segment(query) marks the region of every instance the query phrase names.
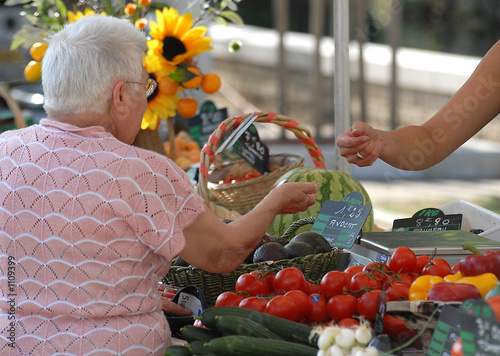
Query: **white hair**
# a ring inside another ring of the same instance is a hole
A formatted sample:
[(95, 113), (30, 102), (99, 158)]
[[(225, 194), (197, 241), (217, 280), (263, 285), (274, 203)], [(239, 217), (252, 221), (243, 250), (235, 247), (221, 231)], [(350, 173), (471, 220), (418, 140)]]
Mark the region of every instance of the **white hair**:
[(120, 80), (140, 81), (143, 69), (143, 64), (142, 60), (147, 47), (146, 42), (146, 36), (128, 20), (108, 16), (92, 15), (80, 19), (67, 25), (49, 38), (49, 45), (42, 62), (42, 83), (45, 100), (44, 108), (48, 112), (53, 112), (62, 114), (97, 113), (104, 113), (114, 85)]

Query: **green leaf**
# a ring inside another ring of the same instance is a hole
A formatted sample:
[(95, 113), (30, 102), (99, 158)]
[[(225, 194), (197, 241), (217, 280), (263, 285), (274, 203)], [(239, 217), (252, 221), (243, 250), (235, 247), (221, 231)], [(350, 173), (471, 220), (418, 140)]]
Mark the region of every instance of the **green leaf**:
[(66, 6), (62, 0), (56, 0), (56, 5), (58, 10), (60, 14), (63, 19), (67, 19), (67, 10)]
[(105, 11), (108, 15), (113, 16), (115, 15), (115, 11), (111, 1), (109, 0), (103, 0), (103, 4), (104, 8)]
[(236, 12), (230, 11), (223, 11), (219, 14), (234, 24), (238, 25), (242, 25), (244, 24), (243, 20)]
[(230, 25), (228, 23), (223, 17), (219, 16), (214, 18), (214, 21), (219, 23), (225, 26), (226, 26)]
[(14, 6), (26, 4), (31, 2), (31, 0), (8, 0), (3, 4), (6, 6)]
[(152, 11), (157, 9), (161, 10), (166, 7), (170, 7), (167, 5), (162, 3), (152, 2), (148, 10), (145, 12), (148, 13)]

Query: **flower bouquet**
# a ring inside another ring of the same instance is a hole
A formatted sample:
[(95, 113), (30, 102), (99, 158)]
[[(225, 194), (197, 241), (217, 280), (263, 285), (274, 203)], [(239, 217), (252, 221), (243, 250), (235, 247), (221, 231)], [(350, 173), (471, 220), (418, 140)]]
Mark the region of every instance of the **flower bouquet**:
[[(144, 135), (142, 142), (158, 146), (158, 139), (161, 147), (153, 150), (166, 153), (157, 131), (162, 119), (169, 123), (170, 143), (174, 143), (175, 131), (171, 119), (177, 115), (189, 119), (197, 114), (198, 104), (189, 91), (200, 90), (208, 94), (214, 94), (220, 89), (221, 81), (216, 73), (202, 73), (195, 58), (201, 54), (211, 50), (211, 39), (205, 36), (208, 29), (200, 24), (209, 21), (214, 21), (224, 24), (243, 24), (241, 17), (236, 13), (238, 0), (206, 0), (172, 1), (176, 4), (182, 4), (180, 9), (167, 3), (151, 0), (79, 0), (71, 11), (61, 0), (9, 0), (4, 4), (8, 6), (24, 4), (25, 9), (21, 14), (30, 22), (14, 34), (10, 49), (14, 50), (21, 46), (28, 48), (33, 59), (25, 67), (25, 76), (28, 81), (35, 82), (41, 79), (42, 60), (48, 45), (43, 40), (52, 33), (59, 31), (66, 23), (70, 23), (86, 16), (99, 14), (129, 19), (137, 27), (148, 34), (148, 50), (144, 60), (144, 66), (150, 77), (159, 84), (148, 98), (148, 104), (142, 122), (138, 141)], [(175, 158), (175, 144), (169, 146), (171, 158)], [(193, 10), (197, 10), (196, 18)], [(156, 19), (150, 19), (154, 15)]]

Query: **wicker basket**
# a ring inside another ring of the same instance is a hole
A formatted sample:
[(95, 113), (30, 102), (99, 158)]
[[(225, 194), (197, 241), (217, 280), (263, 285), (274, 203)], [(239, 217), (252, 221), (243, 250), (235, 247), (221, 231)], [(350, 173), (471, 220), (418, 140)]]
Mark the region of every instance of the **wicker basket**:
[[(295, 267), (301, 270), (306, 278), (311, 282), (319, 283), (324, 274), (337, 268), (337, 264), (339, 256), (339, 250), (333, 247), (331, 252), (310, 255), (271, 262), (265, 262), (250, 264), (243, 264), (237, 269), (229, 273), (219, 274), (206, 272), (194, 266), (183, 267), (175, 266), (171, 266), (170, 270), (162, 282), (166, 284), (181, 287), (189, 285), (195, 285), (202, 289), (205, 295), (208, 305), (213, 306), (218, 295), (226, 291), (234, 291), (236, 280), (243, 274), (251, 272), (255, 270), (264, 270), (272, 272), (277, 272), (285, 268), (291, 267)], [(283, 237), (290, 239), (298, 228), (307, 224), (314, 224), (315, 218), (304, 218), (293, 223), (287, 230)]]
[[(288, 154), (272, 155), (270, 159), (280, 163), (281, 168), (262, 176), (249, 180), (233, 184), (218, 185), (220, 178), (227, 173), (233, 164), (241, 164), (241, 162), (218, 167), (209, 173), (209, 169), (215, 159), (215, 152), (220, 141), (224, 134), (236, 128), (242, 123), (244, 115), (229, 118), (222, 122), (210, 137), (207, 143), (202, 149), (200, 167), (200, 174), (198, 186), (198, 191), (207, 204), (212, 203), (212, 199), (218, 200), (227, 209), (243, 214), (250, 210), (267, 195), (279, 177), (291, 169), (303, 166), (305, 159), (301, 156)], [(313, 160), (315, 166), (325, 168), (324, 156), (307, 129), (289, 118), (273, 113), (259, 113), (255, 122), (275, 124), (293, 132), (298, 139), (303, 143)]]

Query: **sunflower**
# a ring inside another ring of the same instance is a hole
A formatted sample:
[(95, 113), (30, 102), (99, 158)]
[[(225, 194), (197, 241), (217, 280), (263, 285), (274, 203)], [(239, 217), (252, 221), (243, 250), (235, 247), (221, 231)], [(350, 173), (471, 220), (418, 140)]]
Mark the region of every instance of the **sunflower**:
[(156, 130), (160, 123), (160, 119), (167, 119), (176, 115), (176, 110), (177, 104), (180, 98), (177, 94), (172, 95), (168, 95), (163, 92), (163, 81), (171, 81), (168, 76), (176, 67), (168, 65), (164, 67), (158, 66), (158, 56), (148, 54), (144, 60), (144, 67), (151, 77), (156, 80), (159, 85), (155, 90), (148, 98), (147, 108), (141, 124), (141, 129), (146, 130)]
[[(75, 13), (71, 11), (68, 11), (68, 22), (71, 23), (76, 21), (81, 18), (92, 15), (95, 15), (96, 13), (88, 8), (85, 8), (84, 12), (83, 14), (80, 10)], [(105, 16), (106, 14), (105, 12), (101, 12), (100, 15)]]
[(193, 27), (193, 17), (192, 13), (187, 13), (179, 17), (178, 11), (174, 8), (165, 8), (161, 11), (156, 9), (156, 18), (158, 22), (150, 22), (150, 34), (153, 38), (148, 41), (149, 52), (160, 56), (162, 66), (168, 64), (173, 65), (177, 65), (193, 58), (202, 53), (213, 49), (210, 45), (211, 39), (203, 36), (207, 33), (207, 28), (203, 26)]

